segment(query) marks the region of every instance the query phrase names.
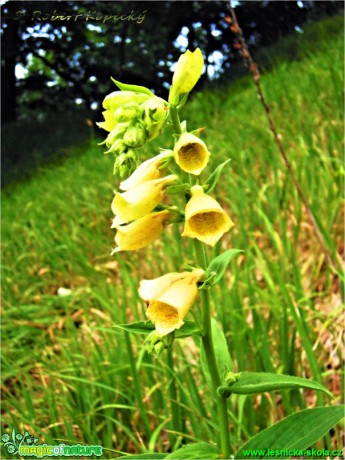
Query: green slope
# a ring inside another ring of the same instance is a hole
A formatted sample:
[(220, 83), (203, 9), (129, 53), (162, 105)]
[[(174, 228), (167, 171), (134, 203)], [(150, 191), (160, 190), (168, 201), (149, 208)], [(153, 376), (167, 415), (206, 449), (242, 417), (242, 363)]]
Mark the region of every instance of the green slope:
[[(141, 355), (140, 340), (134, 339), (131, 349), (122, 332), (111, 327), (128, 319), (144, 319), (144, 308), (136, 293), (139, 280), (180, 269), (184, 262), (193, 262), (193, 253), (186, 244), (171, 243), (174, 234), (165, 234), (162, 240), (137, 253), (110, 257), (114, 234), (110, 227), (111, 217), (110, 205), (116, 181), (112, 175), (112, 160), (102, 154), (102, 148), (95, 145), (84, 151), (71, 151), (71, 157), (62, 164), (39, 172), (28, 182), (5, 188), (2, 201), (3, 281), (3, 384), (4, 388), (3, 419), (5, 428), (29, 429), (45, 443), (61, 441), (101, 444), (109, 450), (104, 457), (112, 458), (116, 451), (142, 451), (143, 447), (135, 430), (141, 431), (143, 414), (138, 413), (138, 398), (144, 398), (152, 429), (165, 420), (166, 393), (162, 383), (171, 377), (147, 357)], [(239, 370), (283, 372), (321, 380), (328, 388), (332, 377), (334, 395), (339, 398), (336, 369), (340, 352), (335, 343), (342, 326), (339, 320), (341, 305), (338, 282), (328, 267), (275, 145), (253, 85), (245, 78), (224, 90), (209, 90), (194, 97), (182, 115), (188, 119), (189, 129), (206, 126), (204, 139), (213, 155), (209, 170), (228, 157), (232, 160), (217, 189), (217, 197), (228, 210), (236, 225), (234, 231), (222, 240), (221, 245), (245, 249), (245, 256), (231, 265), (231, 273), (216, 292), (215, 315), (223, 322), (233, 359)], [(329, 248), (335, 258), (342, 245), (342, 223), (343, 43), (341, 31), (337, 34), (320, 34), (302, 60), (282, 63), (263, 76), (262, 85), (294, 170), (320, 223)], [(254, 432), (308, 404), (298, 392), (284, 395), (284, 410), (278, 399), (241, 400), (242, 410), (232, 400), (231, 413), (236, 426), (232, 439), (239, 445)], [(183, 405), (190, 421), (186, 432), (196, 440), (212, 439), (211, 401), (201, 406), (197, 391), (204, 386), (195, 373), (195, 363), (185, 366), (195, 351), (193, 345), (176, 348)], [(150, 154), (155, 154), (159, 145), (167, 148), (172, 145), (171, 133), (168, 129), (162, 141), (153, 143)], [(164, 436), (151, 439), (151, 447), (164, 451)], [(143, 357), (137, 370), (130, 365), (133, 355)], [(69, 296), (57, 295), (60, 287), (72, 290)], [(142, 395), (132, 382), (140, 379)]]

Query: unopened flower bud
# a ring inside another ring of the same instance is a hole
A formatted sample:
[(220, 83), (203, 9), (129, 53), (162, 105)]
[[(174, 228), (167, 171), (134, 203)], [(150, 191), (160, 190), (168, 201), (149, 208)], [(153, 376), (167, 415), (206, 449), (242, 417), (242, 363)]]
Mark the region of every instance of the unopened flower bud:
[(123, 140), (126, 145), (130, 147), (137, 148), (143, 146), (147, 140), (147, 137), (145, 129), (143, 125), (139, 123), (137, 123), (134, 125), (129, 126), (125, 133), (123, 137)]
[(116, 159), (116, 163), (118, 167), (124, 164), (128, 161), (127, 158), (128, 158), (126, 153), (122, 153), (124, 154), (120, 154)]
[(155, 122), (160, 122), (164, 120), (164, 119), (167, 115), (167, 104), (165, 100), (156, 96), (154, 96), (146, 101), (142, 105), (145, 111), (145, 119), (150, 119)]
[(119, 167), (116, 172), (118, 172), (120, 177), (121, 178), (125, 177), (128, 173), (128, 169), (127, 165), (123, 165)]
[(123, 106), (119, 107), (116, 111), (114, 116), (115, 116), (116, 121), (121, 123), (124, 122), (128, 122), (140, 117), (142, 111), (139, 105), (138, 104), (128, 103)]
[(164, 336), (160, 335), (156, 329), (149, 334), (144, 343), (144, 346), (147, 352), (153, 356), (156, 357), (165, 349), (171, 348), (174, 341), (174, 332)]
[(167, 116), (167, 109), (166, 111), (167, 103), (163, 99), (155, 96), (146, 101), (141, 107), (144, 107), (145, 113), (144, 121), (146, 129), (148, 133), (148, 142), (158, 136), (162, 128), (164, 122)]
[(121, 154), (115, 160), (113, 172), (114, 174), (119, 173), (119, 174), (121, 178), (128, 177), (129, 174), (136, 168), (137, 164), (137, 155), (135, 151), (131, 150)]
[(126, 154), (128, 159), (133, 161), (138, 162), (139, 160), (138, 154), (137, 150), (133, 149), (129, 149)]
[(189, 93), (193, 88), (199, 79), (201, 75), (204, 65), (204, 60), (201, 51), (198, 47), (194, 52), (187, 50), (179, 59), (173, 76), (172, 85), (170, 89), (169, 102), (174, 105), (178, 104), (179, 100), (179, 96)]
[(103, 102), (103, 107), (108, 110), (114, 113), (118, 108), (128, 103), (136, 103), (141, 104), (151, 96), (143, 93), (137, 93), (130, 91), (116, 91), (106, 96)]
[(116, 126), (109, 134), (106, 139), (105, 142), (108, 148), (112, 146), (116, 139), (122, 139), (125, 133), (128, 128), (128, 123), (120, 123), (116, 125)]
[(127, 146), (123, 141), (122, 139), (116, 139), (111, 145), (108, 151), (104, 153), (109, 153), (111, 152), (115, 154), (116, 155), (121, 155), (121, 154), (126, 152), (128, 147)]

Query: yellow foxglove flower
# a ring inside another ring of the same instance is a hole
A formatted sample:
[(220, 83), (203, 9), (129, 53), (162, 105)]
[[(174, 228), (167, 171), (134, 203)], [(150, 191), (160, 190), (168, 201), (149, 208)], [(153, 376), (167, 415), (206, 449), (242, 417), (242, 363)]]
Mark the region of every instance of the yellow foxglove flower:
[(124, 224), (137, 219), (152, 211), (163, 199), (164, 195), (164, 189), (169, 183), (174, 182), (178, 177), (174, 175), (169, 175), (169, 176), (140, 183), (127, 191), (123, 193), (117, 193), (112, 203), (112, 210), (116, 217), (114, 221), (116, 225)]
[(200, 49), (198, 48), (193, 52), (187, 50), (179, 59), (173, 77), (171, 91), (170, 89), (169, 102), (172, 104), (178, 104), (178, 96), (184, 94), (189, 93), (193, 88), (199, 79), (201, 75), (204, 65), (204, 60)]
[(119, 189), (126, 191), (144, 182), (156, 179), (161, 178), (164, 173), (159, 169), (166, 160), (172, 154), (171, 151), (165, 151), (154, 157), (142, 163), (133, 173), (129, 178), (120, 183)]
[(203, 189), (200, 185), (196, 185), (191, 188), (191, 198), (186, 206), (185, 213), (185, 226), (182, 236), (186, 237), (195, 238), (209, 245), (214, 246), (223, 235), (223, 234), (231, 229), (234, 225), (229, 216), (224, 211), (216, 200), (204, 193)]
[(197, 283), (204, 275), (204, 271), (200, 269), (194, 269), (192, 272), (170, 273), (158, 278), (151, 280), (145, 280), (141, 281), (139, 291), (140, 297), (148, 303), (148, 308), (145, 315), (154, 323), (157, 331), (162, 337), (181, 327), (184, 323), (184, 319), (195, 300), (198, 292)]
[(117, 246), (112, 252), (112, 254), (121, 251), (131, 251), (140, 249), (148, 245), (160, 236), (164, 229), (166, 224), (172, 216), (170, 212), (166, 210), (158, 212), (150, 213), (142, 217), (127, 225), (121, 226), (112, 224), (112, 228), (117, 228), (117, 232), (115, 239)]
[(206, 166), (209, 160), (210, 154), (205, 143), (200, 139), (192, 134), (188, 133), (183, 133), (176, 144), (174, 148), (174, 153), (175, 161), (183, 171), (190, 173), (194, 175), (199, 175)]

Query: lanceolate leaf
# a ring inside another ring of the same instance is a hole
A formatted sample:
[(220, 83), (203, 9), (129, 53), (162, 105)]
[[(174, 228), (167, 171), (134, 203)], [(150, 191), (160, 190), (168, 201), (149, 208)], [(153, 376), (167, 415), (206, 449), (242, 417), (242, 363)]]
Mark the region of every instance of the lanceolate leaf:
[(229, 263), (234, 256), (245, 251), (237, 249), (231, 249), (224, 252), (211, 261), (211, 262), (207, 269), (205, 285), (208, 286), (212, 286), (218, 282), (223, 276)]
[[(234, 458), (241, 459), (245, 458), (244, 451), (256, 449), (262, 450), (267, 449), (277, 450), (294, 449), (302, 450), (307, 449), (329, 432), (329, 430), (337, 424), (344, 416), (344, 406), (333, 406), (329, 407), (320, 407), (312, 409), (307, 409), (294, 414), (286, 418), (256, 435), (240, 448)], [(279, 455), (274, 458), (282, 458)]]
[(251, 394), (262, 393), (268, 391), (273, 391), (300, 388), (305, 388), (312, 389), (326, 393), (329, 397), (334, 397), (322, 384), (312, 380), (287, 375), (268, 373), (242, 372), (236, 375), (236, 381), (221, 389), (227, 388), (231, 393), (238, 394)]
[(184, 192), (190, 189), (190, 185), (186, 183), (183, 184), (175, 185), (174, 185), (166, 187), (165, 192), (165, 193), (170, 195), (179, 193)]
[[(151, 321), (140, 321), (135, 323), (116, 325), (116, 327), (129, 332), (139, 334), (145, 334), (147, 335), (155, 329), (155, 327)], [(179, 329), (175, 331), (175, 338), (182, 338), (190, 336), (196, 334), (200, 336), (202, 332), (195, 322), (191, 321), (185, 321), (184, 325)]]
[(150, 96), (154, 96), (154, 93), (147, 88), (142, 86), (137, 85), (133, 85), (122, 83), (118, 81), (111, 77), (111, 79), (120, 90), (125, 91), (132, 91), (132, 92), (148, 94)]
[[(212, 332), (214, 347), (218, 369), (223, 381), (227, 373), (233, 371), (233, 366), (231, 357), (228, 348), (225, 336), (223, 330), (219, 326), (217, 322), (212, 318), (211, 322)], [(210, 374), (208, 368), (207, 359), (205, 351), (203, 346), (201, 346), (200, 355), (201, 364), (208, 386), (212, 387), (213, 386)]]
[(126, 331), (133, 333), (142, 334), (148, 334), (155, 329), (154, 324), (150, 321), (138, 321), (140, 322), (136, 322), (128, 324), (116, 325), (115, 327), (119, 328)]
[(196, 323), (192, 321), (185, 321), (184, 325), (179, 329), (175, 331), (175, 339), (187, 337), (193, 335), (202, 335), (202, 330), (198, 327)]
[(210, 459), (219, 458), (219, 453), (216, 446), (207, 443), (201, 442), (200, 443), (190, 444), (183, 447), (171, 453), (165, 458), (171, 460), (196, 459)]
[(223, 169), (229, 161), (231, 161), (232, 160), (228, 159), (217, 167), (211, 175), (209, 176), (204, 184), (205, 190), (209, 193), (213, 190), (218, 181), (220, 177), (220, 175)]

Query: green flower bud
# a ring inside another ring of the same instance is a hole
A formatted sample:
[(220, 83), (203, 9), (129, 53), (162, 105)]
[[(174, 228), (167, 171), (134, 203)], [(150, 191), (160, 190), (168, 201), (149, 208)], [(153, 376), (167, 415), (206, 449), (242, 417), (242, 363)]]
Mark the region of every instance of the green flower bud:
[(174, 332), (163, 336), (160, 335), (157, 330), (153, 330), (147, 337), (144, 343), (145, 350), (150, 354), (156, 358), (163, 350), (171, 347), (174, 341)]
[(139, 156), (137, 150), (131, 149), (129, 149), (126, 154), (129, 160), (134, 161), (137, 163), (139, 162)]
[(109, 134), (106, 139), (105, 142), (108, 148), (110, 148), (114, 143), (116, 139), (122, 139), (128, 127), (128, 123), (120, 123), (116, 125), (116, 126)]
[(163, 122), (167, 115), (167, 105), (166, 101), (161, 98), (155, 96), (148, 99), (145, 103), (141, 104), (144, 109), (145, 113), (145, 120), (155, 122)]
[(146, 143), (147, 139), (147, 136), (146, 131), (144, 125), (140, 123), (136, 123), (136, 124), (129, 126), (125, 133), (123, 137), (123, 140), (126, 145), (130, 147), (137, 148), (142, 146)]
[(187, 50), (179, 59), (173, 76), (172, 85), (170, 89), (169, 104), (178, 105), (181, 95), (188, 94), (193, 88), (199, 79), (201, 75), (204, 65), (204, 60), (200, 49), (198, 48), (193, 52)]
[(162, 99), (158, 97), (154, 96), (142, 104), (145, 113), (144, 120), (145, 126), (148, 133), (148, 142), (158, 136), (161, 130), (168, 113), (167, 109), (167, 103)]
[(116, 139), (110, 147), (108, 151), (104, 152), (107, 153), (114, 153), (115, 155), (119, 155), (124, 153), (126, 152), (128, 147), (127, 146), (123, 141), (122, 139)]
[(123, 178), (127, 176), (127, 166), (125, 165), (120, 166), (117, 170), (117, 171), (113, 172), (115, 173), (114, 174), (117, 172), (119, 173), (120, 178)]
[(121, 154), (115, 160), (113, 172), (114, 174), (119, 173), (121, 178), (129, 176), (132, 172), (137, 166), (139, 160), (137, 151), (131, 149)]
[(236, 383), (239, 378), (241, 374), (242, 373), (238, 373), (228, 372), (225, 377), (226, 384), (230, 386), (235, 383)]
[(138, 104), (129, 103), (118, 108), (115, 113), (115, 117), (116, 121), (121, 123), (124, 122), (128, 122), (134, 120), (132, 119), (137, 119), (141, 116), (142, 112), (142, 110)]
[(135, 103), (140, 104), (147, 100), (150, 96), (147, 94), (141, 93), (137, 93), (130, 91), (116, 91), (106, 96), (103, 102), (103, 107), (108, 110), (114, 113), (118, 108), (128, 103)]

